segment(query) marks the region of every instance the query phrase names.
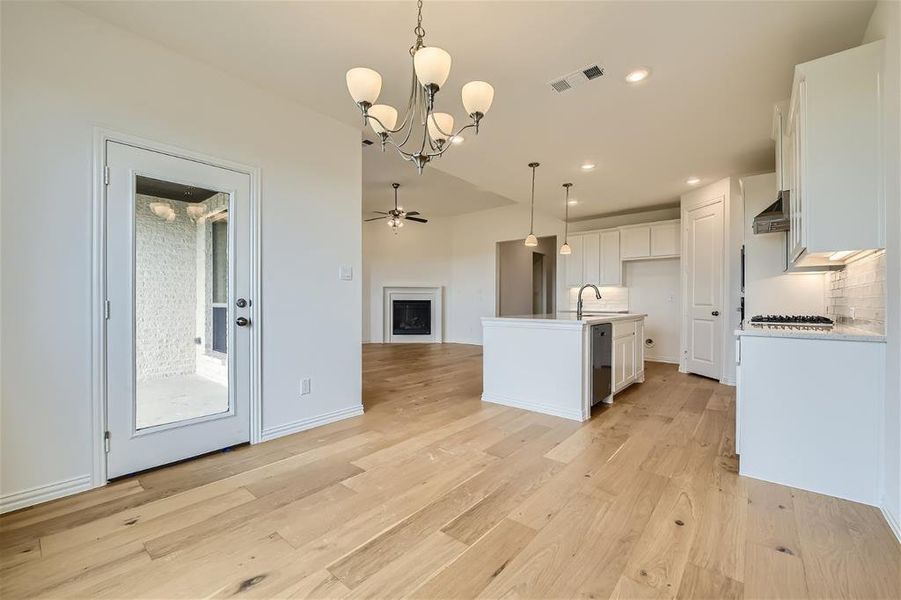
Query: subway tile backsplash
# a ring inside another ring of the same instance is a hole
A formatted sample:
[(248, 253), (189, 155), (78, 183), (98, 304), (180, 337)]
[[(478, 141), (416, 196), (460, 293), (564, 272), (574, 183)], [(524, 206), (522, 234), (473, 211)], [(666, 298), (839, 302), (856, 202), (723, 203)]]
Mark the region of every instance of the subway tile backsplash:
[(827, 275), (826, 306), (827, 315), (838, 323), (863, 329), (876, 333), (885, 334), (885, 254), (884, 250), (848, 264), (843, 270), (831, 272)]
[[(629, 296), (627, 287), (601, 287), (600, 290), (602, 297), (601, 301), (595, 298), (594, 291), (590, 288), (583, 291), (583, 310), (590, 311), (625, 311), (629, 310)], [(569, 288), (570, 304), (569, 310), (575, 310), (577, 306), (577, 300), (578, 288)]]

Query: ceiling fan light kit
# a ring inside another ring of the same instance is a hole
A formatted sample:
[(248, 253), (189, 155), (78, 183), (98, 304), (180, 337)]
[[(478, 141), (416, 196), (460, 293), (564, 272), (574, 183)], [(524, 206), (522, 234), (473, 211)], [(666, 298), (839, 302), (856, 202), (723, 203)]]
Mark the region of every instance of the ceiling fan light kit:
[(418, 211), (405, 211), (402, 207), (398, 205), (398, 189), (401, 185), (395, 182), (391, 184), (394, 191), (394, 209), (385, 212), (377, 211), (372, 211), (383, 216), (365, 219), (366, 222), (386, 219), (386, 224), (397, 234), (399, 228), (402, 228), (407, 220), (422, 223), (427, 223), (428, 219), (422, 218)]
[(533, 232), (534, 218), (534, 201), (535, 179), (535, 174), (536, 168), (541, 165), (537, 162), (531, 162), (528, 166), (532, 169), (531, 192), (530, 224), (530, 230), (528, 235), (525, 240), (524, 245), (528, 247), (534, 247), (538, 246), (538, 241)]
[[(409, 51), (414, 66), (406, 114), (398, 126), (398, 110), (388, 105), (375, 103), (381, 91), (382, 79), (380, 73), (365, 67), (355, 67), (346, 72), (346, 81), (349, 93), (361, 112), (364, 126), (368, 124), (379, 137), (383, 152), (388, 144), (392, 145), (404, 159), (413, 163), (419, 174), (430, 161), (444, 154), (464, 130), (473, 129), (478, 134), (480, 121), (490, 108), (494, 97), (494, 87), (483, 81), (472, 81), (463, 86), (461, 94), (463, 105), (472, 122), (453, 132), (454, 118), (449, 113), (435, 112), (435, 97), (448, 78), (452, 62), (450, 54), (441, 48), (424, 45), (425, 31), (422, 26), (422, 0), (417, 1), (417, 24), (414, 30), (415, 40)], [(417, 128), (421, 133), (413, 135)]]

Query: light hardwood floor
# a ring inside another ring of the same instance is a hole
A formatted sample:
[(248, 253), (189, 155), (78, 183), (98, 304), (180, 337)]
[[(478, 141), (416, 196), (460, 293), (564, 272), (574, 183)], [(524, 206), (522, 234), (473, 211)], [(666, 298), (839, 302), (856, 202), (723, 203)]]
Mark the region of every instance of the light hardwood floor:
[(0, 595), (3, 599), (24, 597), (159, 598), (243, 597), (412, 598), (899, 598), (899, 546), (875, 508), (739, 477), (733, 449), (734, 390), (702, 378), (678, 374), (673, 366), (649, 363), (646, 382), (617, 397), (617, 403), (582, 424), (481, 402), (481, 348), (472, 346), (373, 345), (364, 347), (364, 393), (367, 410), (363, 416), (252, 447), (246, 447), (157, 470), (90, 492), (7, 515), (0, 519)]

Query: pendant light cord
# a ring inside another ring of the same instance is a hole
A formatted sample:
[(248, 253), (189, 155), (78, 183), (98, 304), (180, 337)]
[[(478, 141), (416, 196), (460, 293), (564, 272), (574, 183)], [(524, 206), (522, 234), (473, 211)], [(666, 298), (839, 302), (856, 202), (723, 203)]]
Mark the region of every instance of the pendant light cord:
[(534, 213), (534, 199), (535, 177), (535, 173), (536, 169), (540, 164), (536, 162), (528, 164), (532, 169), (531, 194), (531, 200), (530, 223), (530, 235), (533, 235)]
[(564, 184), (565, 192), (565, 222), (564, 243), (568, 243), (568, 217), (569, 195), (569, 189), (572, 184)]

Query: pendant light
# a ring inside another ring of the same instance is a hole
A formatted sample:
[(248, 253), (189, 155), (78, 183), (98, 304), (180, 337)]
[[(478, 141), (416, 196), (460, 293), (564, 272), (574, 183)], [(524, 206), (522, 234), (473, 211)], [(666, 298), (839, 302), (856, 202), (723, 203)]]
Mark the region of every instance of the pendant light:
[(532, 169), (531, 198), (530, 229), (529, 235), (527, 237), (524, 242), (525, 246), (532, 247), (538, 246), (538, 241), (533, 232), (534, 218), (534, 204), (535, 182), (535, 171), (539, 164), (538, 162), (532, 162), (527, 165)]
[(564, 223), (565, 225), (564, 242), (560, 249), (560, 255), (572, 255), (572, 250), (568, 243), (568, 217), (569, 195), (569, 191), (573, 184), (571, 183), (566, 183), (562, 185), (565, 189), (565, 219)]

